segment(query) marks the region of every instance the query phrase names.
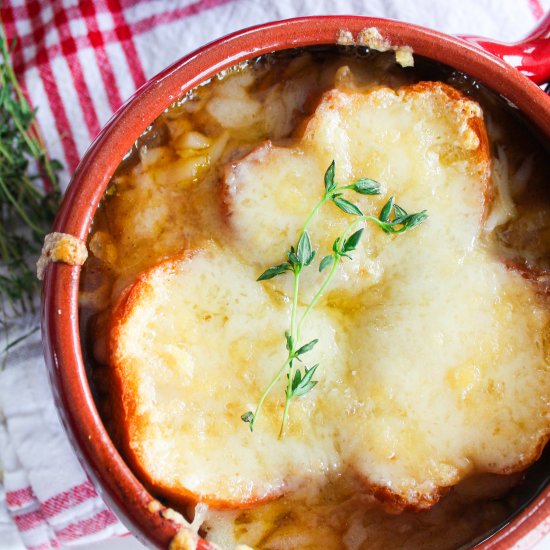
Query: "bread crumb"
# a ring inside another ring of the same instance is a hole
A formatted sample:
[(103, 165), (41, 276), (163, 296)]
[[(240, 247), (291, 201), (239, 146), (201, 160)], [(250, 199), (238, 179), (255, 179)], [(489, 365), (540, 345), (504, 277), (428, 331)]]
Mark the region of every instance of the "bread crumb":
[(357, 38), (357, 43), (360, 45), (365, 46), (378, 51), (383, 52), (387, 51), (392, 49), (391, 44), (388, 39), (384, 39), (376, 27), (368, 27), (370, 28), (365, 28), (360, 31)]
[(169, 550), (196, 550), (199, 539), (198, 535), (189, 529), (183, 526), (175, 536), (170, 543)]
[(173, 509), (168, 507), (160, 510), (160, 513), (162, 517), (173, 522), (186, 527), (189, 528), (189, 523), (181, 514), (177, 512)]
[(406, 46), (396, 49), (395, 54), (396, 62), (403, 67), (414, 67), (414, 61), (412, 48)]
[[(181, 526), (179, 530), (170, 543), (169, 550), (196, 550), (199, 540), (198, 530), (204, 521), (205, 515), (208, 509), (207, 505), (203, 503), (197, 503), (195, 510), (195, 517), (192, 523), (188, 522), (185, 517), (171, 508), (163, 506), (159, 501), (154, 500), (149, 503), (148, 508), (149, 512), (155, 512), (159, 511), (163, 518), (174, 522)], [(209, 548), (213, 550), (219, 549), (214, 543), (209, 542)]]
[(148, 505), (147, 506), (147, 510), (152, 513), (156, 513), (161, 511), (163, 508), (163, 506), (157, 499), (150, 501)]
[(397, 63), (403, 67), (410, 67), (414, 66), (413, 49), (409, 46), (395, 46), (386, 38), (384, 38), (376, 27), (363, 28), (358, 35), (357, 40), (358, 44), (381, 52), (385, 52), (391, 50), (395, 51), (395, 58)]
[(337, 33), (337, 38), (336, 43), (339, 45), (347, 46), (351, 45), (355, 45), (355, 41), (354, 41), (352, 33), (348, 30), (340, 29)]
[(50, 262), (62, 262), (74, 266), (79, 266), (83, 265), (88, 256), (86, 245), (82, 240), (72, 235), (64, 233), (54, 232), (46, 235), (41, 255), (37, 263), (37, 278), (42, 281), (45, 270)]

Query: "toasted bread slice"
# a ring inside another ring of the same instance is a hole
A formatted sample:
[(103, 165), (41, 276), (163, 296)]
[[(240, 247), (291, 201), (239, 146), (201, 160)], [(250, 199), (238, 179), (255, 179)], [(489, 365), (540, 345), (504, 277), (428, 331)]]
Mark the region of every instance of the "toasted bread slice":
[(396, 259), (384, 261), (385, 278), (376, 295), (349, 321), (356, 325), (349, 345), (355, 352), (350, 366), (356, 372), (354, 388), (359, 405), (346, 431), (342, 431), (340, 445), (347, 450), (349, 462), (374, 494), (398, 508), (423, 508), (432, 506), (447, 489), (472, 474), (486, 472), (506, 474), (522, 470), (537, 459), (550, 433), (549, 417), (550, 385), (548, 367), (548, 335), (550, 317), (545, 299), (537, 293), (535, 286), (493, 258), (480, 246), (464, 257), (448, 249), (445, 241), (434, 239), (429, 247), (418, 246), (413, 238), (400, 250), (388, 248), (381, 254), (396, 255)]
[[(480, 222), (490, 198), (490, 163), (487, 138), (479, 105), (450, 87), (440, 83), (429, 82), (394, 90), (382, 87), (365, 92), (333, 90), (327, 92), (294, 147), (278, 147), (268, 142), (227, 168), (224, 184), (224, 198), (230, 227), (244, 250), (254, 250), (252, 258), (260, 270), (284, 261), (284, 251), (295, 244), (306, 218), (324, 193), (323, 174), (332, 161), (336, 161), (336, 180), (345, 186), (362, 177), (378, 180), (386, 191), (381, 197), (363, 196), (348, 191), (345, 196), (358, 205), (365, 214), (376, 215), (391, 193), (396, 196), (400, 205), (410, 212), (430, 208), (431, 197), (437, 195), (440, 203), (445, 196), (448, 205), (457, 204), (466, 208), (455, 213), (471, 231), (467, 234), (448, 231), (448, 239), (463, 238), (463, 246), (467, 248), (480, 231)], [(333, 294), (362, 291), (379, 282), (382, 275), (382, 264), (377, 260), (380, 247), (386, 246), (388, 238), (372, 225), (367, 223), (362, 246), (354, 253), (352, 262), (343, 262), (330, 288)], [(311, 224), (311, 239), (320, 259), (329, 252), (334, 241), (354, 219), (329, 202)], [(303, 273), (303, 299), (307, 301), (325, 276), (314, 269)], [(272, 284), (290, 289), (291, 280), (279, 277)], [(437, 213), (430, 211), (431, 223)]]
[[(164, 262), (141, 275), (125, 295), (115, 311), (111, 337), (111, 359), (120, 392), (117, 417), (127, 458), (141, 478), (154, 492), (177, 501), (203, 501), (214, 507), (243, 507), (274, 498), (338, 466), (332, 427), (327, 421), (337, 407), (321, 392), (310, 392), (293, 403), (287, 435), (281, 440), (277, 438), (284, 401), (285, 376), (281, 379), (266, 402), (253, 434), (240, 418), (247, 410), (254, 410), (258, 399), (286, 358), (284, 333), (289, 319), (288, 304), (273, 301), (255, 279), (255, 272), (248, 266), (239, 263), (231, 252), (210, 245)], [(304, 342), (317, 337), (321, 341), (307, 356), (308, 364), (321, 363), (318, 376), (329, 389), (340, 384), (343, 370), (336, 359), (340, 353), (336, 331), (325, 314), (319, 313), (305, 330)]]

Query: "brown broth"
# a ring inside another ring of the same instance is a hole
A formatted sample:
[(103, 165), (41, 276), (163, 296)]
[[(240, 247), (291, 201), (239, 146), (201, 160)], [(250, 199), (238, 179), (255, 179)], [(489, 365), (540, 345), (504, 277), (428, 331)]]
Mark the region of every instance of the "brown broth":
[[(394, 63), (393, 53), (382, 54), (362, 49), (328, 47), (286, 52), (260, 57), (201, 85), (165, 111), (139, 139), (119, 167), (96, 214), (88, 242), (90, 257), (82, 270), (80, 292), (80, 319), (86, 363), (99, 411), (116, 445), (120, 441), (112, 420), (112, 400), (106, 341), (112, 309), (123, 290), (138, 274), (167, 257), (211, 239), (224, 246), (223, 205), (219, 197), (224, 164), (241, 157), (268, 138), (279, 144), (289, 143), (314, 110), (321, 94), (334, 85), (364, 89), (379, 85), (397, 87), (423, 80), (439, 80), (449, 83), (478, 101), (483, 107), (490, 137), (492, 155), (503, 162), (508, 175), (516, 174), (507, 196), (513, 207), (505, 223), (495, 228), (505, 260), (544, 273), (550, 266), (550, 188), (547, 184), (548, 151), (512, 108), (474, 80), (451, 69), (417, 57), (415, 68), (404, 69)], [(505, 521), (525, 500), (539, 474), (528, 474), (526, 489), (516, 488), (523, 475), (507, 476), (483, 475), (463, 482), (429, 511), (391, 514), (370, 496), (357, 491), (354, 480), (342, 475), (334, 478), (314, 496), (298, 493), (248, 511), (210, 513), (202, 531), (207, 537), (224, 525), (239, 541), (260, 549), (297, 548), (411, 548), (459, 548)], [(251, 112), (257, 113), (245, 124), (228, 116), (229, 126), (224, 128), (209, 109), (225, 94), (250, 103)], [(240, 79), (251, 82), (246, 93), (224, 89)], [(196, 149), (203, 136), (210, 146)], [(351, 76), (342, 67), (350, 67)]]

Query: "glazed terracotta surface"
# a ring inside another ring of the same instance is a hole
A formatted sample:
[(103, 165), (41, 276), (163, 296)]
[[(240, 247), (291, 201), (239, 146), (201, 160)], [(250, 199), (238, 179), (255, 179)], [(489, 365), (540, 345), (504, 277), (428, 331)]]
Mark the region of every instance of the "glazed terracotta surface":
[[(550, 140), (550, 97), (540, 88), (503, 60), (481, 49), (479, 45), (505, 58), (516, 57), (523, 72), (540, 83), (550, 78), (549, 18), (524, 42), (512, 46), (500, 45), (482, 39), (468, 38), (469, 43), (434, 31), (395, 21), (349, 16), (328, 16), (276, 22), (238, 32), (211, 44), (182, 59), (146, 84), (111, 120), (90, 148), (74, 176), (53, 229), (86, 240), (94, 214), (111, 177), (123, 157), (143, 131), (164, 109), (189, 90), (221, 70), (244, 60), (277, 50), (320, 44), (335, 44), (339, 30), (349, 30), (355, 38), (362, 28), (376, 27), (392, 46), (411, 46), (415, 53), (452, 66), (478, 79), (494, 91), (503, 95), (523, 113)], [(88, 383), (79, 340), (78, 306), (79, 268), (56, 263), (47, 269), (43, 290), (43, 328), (45, 355), (49, 366), (55, 394), (65, 425), (82, 461), (109, 503), (143, 542), (167, 548), (179, 527), (148, 506), (152, 498), (128, 468), (113, 445), (100, 419)], [(509, 548), (550, 516), (550, 487), (546, 487), (526, 509), (503, 529), (478, 547), (484, 548)], [(208, 542), (200, 541), (197, 548), (209, 548)]]

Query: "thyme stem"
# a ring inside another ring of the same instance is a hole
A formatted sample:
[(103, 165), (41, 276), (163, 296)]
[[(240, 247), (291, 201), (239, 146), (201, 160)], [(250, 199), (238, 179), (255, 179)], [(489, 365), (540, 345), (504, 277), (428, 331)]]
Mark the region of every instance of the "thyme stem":
[[(287, 253), (288, 261), (268, 269), (258, 277), (258, 281), (269, 280), (288, 271), (293, 271), (293, 289), (290, 330), (285, 333), (288, 356), (262, 395), (254, 413), (249, 411), (240, 416), (243, 421), (249, 423), (251, 432), (266, 397), (286, 370), (288, 380), (285, 392), (285, 404), (278, 439), (283, 437), (289, 414), (290, 403), (293, 398), (305, 395), (317, 384), (312, 378), (319, 364), (303, 371), (295, 367), (294, 360), (308, 352), (317, 344), (318, 340), (313, 340), (306, 344), (301, 344), (301, 335), (304, 322), (317, 304), (334, 278), (343, 257), (351, 258), (349, 253), (355, 250), (363, 233), (364, 227), (352, 234), (357, 225), (372, 221), (388, 234), (400, 234), (417, 226), (427, 218), (426, 211), (409, 215), (403, 208), (395, 204), (393, 195), (383, 207), (378, 217), (363, 214), (359, 207), (343, 197), (343, 191), (352, 190), (362, 195), (373, 195), (380, 194), (380, 184), (369, 178), (361, 178), (352, 184), (339, 187), (335, 182), (335, 165), (334, 160), (325, 173), (324, 181), (325, 189), (324, 195), (311, 211), (301, 230), (296, 248), (292, 245)], [(301, 271), (311, 264), (316, 254), (313, 250), (308, 232), (309, 227), (323, 205), (330, 200), (342, 211), (357, 217), (333, 243), (332, 254), (324, 257), (319, 266), (319, 271), (323, 271), (330, 264), (330, 271), (296, 323)]]
[(331, 282), (335, 275), (342, 256), (337, 256), (328, 275), (325, 279), (321, 286), (314, 296), (311, 301), (308, 305), (300, 320), (298, 324), (297, 333), (297, 339), (299, 342), (301, 331), (302, 325), (309, 314), (318, 302), (322, 296), (324, 292)]
[[(0, 23), (0, 313), (7, 326), (7, 319), (33, 310), (35, 293), (39, 288), (34, 273), (34, 264), (41, 247), (43, 238), (51, 226), (59, 203), (60, 195), (57, 174), (61, 168), (60, 163), (49, 158), (40, 135), (35, 116), (22, 91), (10, 62), (10, 53), (3, 28)], [(50, 183), (50, 191), (46, 193), (39, 180)]]
[[(293, 297), (291, 317), (291, 321), (290, 334), (293, 341), (297, 341), (295, 330), (296, 326), (296, 322), (298, 299), (299, 292), (300, 274), (300, 270), (294, 271)], [(294, 348), (293, 344), (290, 348)]]
[[(291, 388), (291, 384), (289, 383), (285, 391), (285, 403), (281, 425), (278, 438), (280, 439), (283, 437), (289, 410), (290, 404), (292, 397)], [(293, 379), (292, 378), (292, 361), (290, 364), (291, 366), (289, 374), (289, 380)]]
[(329, 195), (326, 191), (323, 198), (319, 201), (310, 214), (305, 223), (300, 234), (300, 237), (306, 232), (310, 225), (313, 220), (320, 209), (329, 199)]
[(255, 411), (253, 417), (250, 422), (250, 428), (253, 432), (254, 425), (258, 415), (268, 394), (269, 394), (271, 390), (280, 377), (291, 360), (291, 356), (289, 352), (289, 355), (285, 361), (271, 381), (263, 393), (259, 401)]

